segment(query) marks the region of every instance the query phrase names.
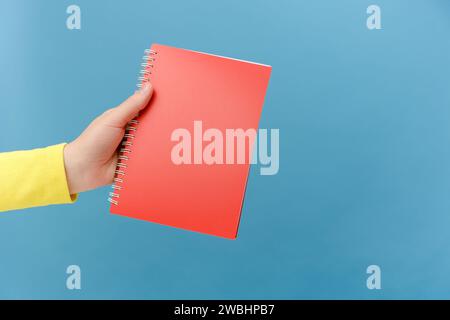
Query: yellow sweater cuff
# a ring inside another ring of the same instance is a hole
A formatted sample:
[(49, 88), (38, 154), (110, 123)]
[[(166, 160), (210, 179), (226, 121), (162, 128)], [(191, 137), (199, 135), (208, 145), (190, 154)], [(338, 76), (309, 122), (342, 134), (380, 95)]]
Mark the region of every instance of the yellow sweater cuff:
[(67, 182), (64, 164), (64, 157), (63, 152), (65, 143), (57, 145), (26, 151), (19, 151), (0, 153), (0, 182), (0, 211), (12, 210), (44, 205), (57, 204), (72, 203), (77, 200), (77, 195), (70, 195)]

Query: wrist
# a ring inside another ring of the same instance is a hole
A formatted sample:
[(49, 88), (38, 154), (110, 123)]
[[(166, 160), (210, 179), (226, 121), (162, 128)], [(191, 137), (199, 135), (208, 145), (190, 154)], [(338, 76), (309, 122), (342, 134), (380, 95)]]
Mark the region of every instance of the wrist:
[(64, 159), (64, 163), (68, 188), (71, 195), (79, 193), (84, 191), (82, 180), (83, 180), (82, 176), (83, 172), (82, 167), (82, 162), (77, 155), (77, 152), (75, 152), (73, 142), (66, 144), (63, 150)]

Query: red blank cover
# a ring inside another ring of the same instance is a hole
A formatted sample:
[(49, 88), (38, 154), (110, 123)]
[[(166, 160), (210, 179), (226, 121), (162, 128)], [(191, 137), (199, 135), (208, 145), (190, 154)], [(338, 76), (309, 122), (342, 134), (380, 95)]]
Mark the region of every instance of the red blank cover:
[[(271, 70), (269, 66), (155, 44), (150, 48), (155, 51), (152, 73), (149, 78), (154, 88), (154, 94), (148, 107), (139, 115), (137, 127), (125, 168), (121, 183), (116, 183), (122, 189), (114, 191), (118, 194), (117, 204), (112, 204), (110, 209), (111, 213), (232, 239), (236, 238), (249, 170), (248, 158), (245, 164), (194, 164), (194, 138), (194, 121), (202, 121), (203, 134), (208, 128), (215, 128), (223, 132), (224, 158), (225, 160), (225, 130), (241, 128), (245, 130), (251, 128), (257, 129)], [(173, 131), (179, 128), (185, 128), (191, 133), (192, 141), (191, 153), (192, 164), (174, 164), (171, 158), (172, 148), (179, 143), (170, 139)], [(210, 142), (202, 142), (203, 149)]]

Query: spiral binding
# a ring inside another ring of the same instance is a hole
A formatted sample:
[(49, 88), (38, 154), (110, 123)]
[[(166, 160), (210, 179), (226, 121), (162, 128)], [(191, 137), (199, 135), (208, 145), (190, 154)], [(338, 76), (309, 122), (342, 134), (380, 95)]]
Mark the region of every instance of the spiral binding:
[[(137, 128), (139, 122), (136, 117), (128, 123), (123, 140), (122, 140), (117, 163), (112, 187), (113, 191), (109, 193), (108, 201), (114, 205), (118, 205), (120, 196), (120, 192), (123, 188), (123, 179), (126, 173), (127, 162), (132, 151), (131, 149)], [(138, 79), (137, 88), (141, 89), (144, 84), (150, 81), (150, 75), (152, 74), (152, 70), (154, 66), (155, 56), (157, 52), (151, 49), (144, 50), (143, 63), (141, 63), (141, 68)]]

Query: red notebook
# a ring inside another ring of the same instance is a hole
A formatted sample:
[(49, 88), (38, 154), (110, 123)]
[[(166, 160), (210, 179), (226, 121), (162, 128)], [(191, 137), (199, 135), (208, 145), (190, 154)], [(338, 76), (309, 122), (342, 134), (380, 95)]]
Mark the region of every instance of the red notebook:
[[(154, 44), (145, 54), (141, 72), (140, 84), (150, 80), (154, 89), (154, 94), (147, 108), (135, 119), (130, 122), (119, 157), (115, 178), (114, 191), (110, 193), (111, 213), (149, 221), (170, 226), (232, 239), (236, 239), (249, 170), (250, 155), (246, 153), (245, 161), (239, 160), (239, 143), (236, 129), (257, 130), (271, 71), (270, 66), (162, 45)], [(250, 150), (253, 145), (249, 135), (241, 139)], [(237, 135), (226, 139), (231, 129)]]

